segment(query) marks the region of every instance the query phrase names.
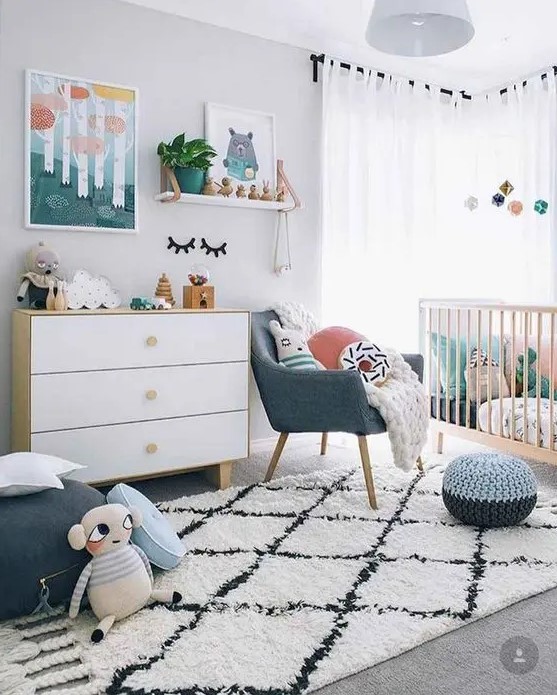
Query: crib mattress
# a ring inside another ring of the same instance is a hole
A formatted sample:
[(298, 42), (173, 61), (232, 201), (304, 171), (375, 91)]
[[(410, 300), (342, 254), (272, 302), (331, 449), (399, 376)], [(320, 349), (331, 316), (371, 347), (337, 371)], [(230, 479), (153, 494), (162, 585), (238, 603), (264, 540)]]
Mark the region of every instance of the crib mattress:
[[(521, 396), (515, 398), (513, 414), (512, 398), (508, 397), (501, 399), (495, 399), (491, 401), (491, 429), (492, 433), (499, 435), (499, 413), (502, 409), (503, 437), (512, 439), (512, 423), (514, 418), (515, 433), (514, 440), (519, 441), (524, 441), (537, 447), (537, 433), (540, 432), (540, 447), (549, 449), (550, 433), (550, 399), (540, 399), (540, 422), (537, 421), (537, 398), (527, 398), (526, 419), (524, 415), (524, 400)], [(484, 402), (479, 408), (479, 428), (485, 432), (489, 431), (489, 410), (488, 403)], [(554, 446), (557, 450), (557, 401), (553, 409), (554, 433)], [(525, 419), (527, 435), (525, 440), (524, 434), (525, 429)]]

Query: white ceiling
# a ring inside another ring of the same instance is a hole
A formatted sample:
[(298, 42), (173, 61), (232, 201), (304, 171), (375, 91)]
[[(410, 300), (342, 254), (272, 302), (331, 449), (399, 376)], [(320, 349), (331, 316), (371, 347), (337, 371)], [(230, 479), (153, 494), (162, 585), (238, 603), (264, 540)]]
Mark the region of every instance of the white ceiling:
[(482, 91), (517, 79), (557, 62), (557, 41), (555, 37), (557, 22), (557, 0), (467, 0), (476, 29), (476, 35), (469, 45), (452, 54), (435, 58), (405, 58), (386, 55), (367, 47), (364, 38), (365, 28), (374, 0), (242, 0), (238, 2), (218, 0), (123, 0), (131, 3), (178, 15), (317, 52), (323, 52), (371, 67), (473, 92)]

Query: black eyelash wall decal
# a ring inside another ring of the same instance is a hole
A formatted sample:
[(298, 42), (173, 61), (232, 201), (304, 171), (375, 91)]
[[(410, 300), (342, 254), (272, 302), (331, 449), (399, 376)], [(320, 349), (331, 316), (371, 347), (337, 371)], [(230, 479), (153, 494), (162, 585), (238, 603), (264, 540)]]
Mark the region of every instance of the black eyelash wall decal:
[(213, 253), (216, 259), (221, 253), (226, 256), (227, 252), (226, 250), (227, 242), (225, 242), (219, 247), (215, 248), (210, 246), (207, 242), (205, 238), (201, 238), (201, 249), (206, 251), (207, 256)]
[(185, 244), (179, 244), (174, 240), (172, 236), (169, 236), (168, 239), (169, 243), (167, 247), (168, 251), (169, 250), (175, 249), (175, 254), (179, 254), (180, 251), (184, 251), (187, 255), (190, 250), (195, 250), (195, 238), (191, 238), (189, 242)]

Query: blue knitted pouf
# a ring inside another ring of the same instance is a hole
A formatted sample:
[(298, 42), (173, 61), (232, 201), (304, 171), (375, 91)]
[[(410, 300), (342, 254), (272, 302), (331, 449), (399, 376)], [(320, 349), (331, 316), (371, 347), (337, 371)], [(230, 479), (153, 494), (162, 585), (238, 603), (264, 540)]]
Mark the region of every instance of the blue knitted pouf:
[(458, 457), (449, 464), (443, 476), (442, 493), (444, 503), (448, 511), (456, 518), (466, 524), (489, 528), (515, 525), (525, 519), (534, 508), (537, 500), (537, 483), (534, 475), (526, 463), (519, 459), (506, 455), (495, 453), (477, 453)]

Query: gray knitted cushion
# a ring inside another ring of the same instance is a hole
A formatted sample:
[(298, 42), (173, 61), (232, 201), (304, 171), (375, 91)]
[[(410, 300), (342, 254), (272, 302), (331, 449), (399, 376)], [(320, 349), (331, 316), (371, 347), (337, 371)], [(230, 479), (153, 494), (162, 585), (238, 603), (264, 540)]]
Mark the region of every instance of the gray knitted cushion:
[(444, 473), (442, 488), (443, 501), (448, 511), (456, 518), (466, 524), (484, 527), (498, 527), (515, 525), (525, 519), (534, 508), (537, 498), (537, 484), (534, 474), (524, 461), (510, 456), (498, 453), (477, 453), (458, 457), (451, 462)]
[(80, 572), (90, 559), (90, 555), (85, 550), (77, 552), (70, 547), (67, 538), (67, 532), (73, 524), (78, 523), (87, 511), (105, 503), (105, 497), (98, 491), (83, 483), (64, 479), (64, 490), (50, 489), (31, 495), (1, 498), (0, 507), (0, 523), (2, 546), (0, 557), (0, 620), (29, 614), (38, 603), (39, 578), (73, 568), (45, 582), (50, 590), (50, 604), (54, 606), (70, 598)]

